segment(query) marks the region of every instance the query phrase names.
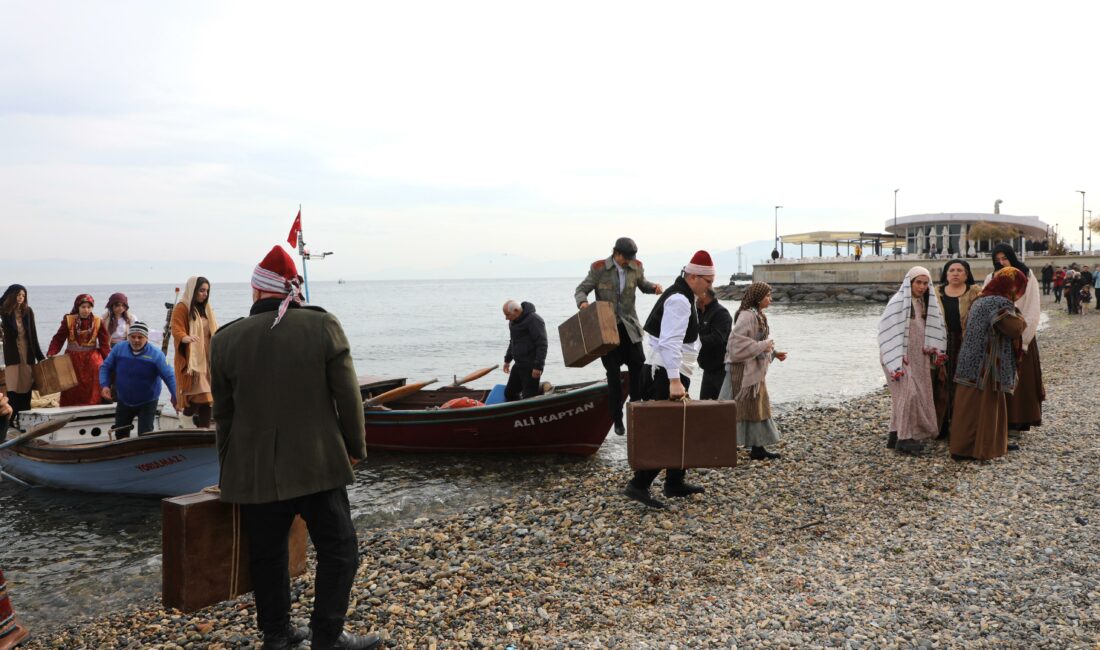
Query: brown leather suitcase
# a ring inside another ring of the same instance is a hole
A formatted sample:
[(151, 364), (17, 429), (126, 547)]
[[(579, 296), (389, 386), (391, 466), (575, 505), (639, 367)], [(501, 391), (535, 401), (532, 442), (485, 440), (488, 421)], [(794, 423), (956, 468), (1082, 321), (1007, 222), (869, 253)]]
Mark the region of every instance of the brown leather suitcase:
[(733, 401), (704, 400), (700, 401), (687, 400), (681, 401), (655, 400), (640, 402), (631, 402), (628, 406), (628, 460), (631, 468), (635, 470), (674, 468), (678, 469), (735, 467), (737, 459), (736, 424), (736, 407)]
[(558, 327), (564, 362), (567, 367), (583, 367), (619, 346), (620, 342), (617, 323), (613, 305), (606, 301), (591, 302), (587, 308), (578, 311)]
[[(162, 500), (163, 531), (162, 544), (162, 596), (164, 607), (189, 612), (220, 602), (233, 599), (251, 590), (249, 563), (248, 540), (241, 524), (239, 507), (233, 504), (221, 502), (217, 493), (201, 492)], [(306, 570), (306, 528), (303, 520), (298, 516), (292, 525), (289, 537), (289, 568), (291, 577), (300, 575)]]
[(54, 394), (73, 388), (79, 384), (71, 359), (66, 355), (60, 355), (45, 359), (32, 366), (32, 372), (35, 388), (42, 395)]

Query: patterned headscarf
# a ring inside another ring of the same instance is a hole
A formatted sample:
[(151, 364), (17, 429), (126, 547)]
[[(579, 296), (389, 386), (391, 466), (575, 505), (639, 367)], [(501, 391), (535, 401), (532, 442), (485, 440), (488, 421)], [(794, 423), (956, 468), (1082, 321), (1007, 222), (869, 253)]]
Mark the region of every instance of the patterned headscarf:
[(79, 315), (79, 308), (83, 303), (87, 302), (94, 308), (94, 298), (89, 294), (85, 293), (83, 294), (79, 294), (74, 301), (74, 303), (70, 315)]
[(765, 339), (770, 332), (766, 317), (760, 309), (760, 304), (766, 296), (772, 293), (772, 289), (770, 285), (764, 282), (753, 282), (744, 293), (741, 304), (734, 316), (734, 323), (742, 311), (749, 310), (754, 311), (764, 331)]
[(983, 287), (980, 296), (1000, 296), (1014, 302), (1024, 295), (1027, 288), (1028, 277), (1013, 266), (1007, 266), (994, 273), (990, 281)]

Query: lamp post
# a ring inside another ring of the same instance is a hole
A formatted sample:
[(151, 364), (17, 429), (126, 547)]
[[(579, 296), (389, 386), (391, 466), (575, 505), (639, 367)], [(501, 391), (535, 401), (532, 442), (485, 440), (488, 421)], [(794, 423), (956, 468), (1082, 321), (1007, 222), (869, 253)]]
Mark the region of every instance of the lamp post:
[(774, 247), (772, 253), (772, 259), (774, 260), (779, 258), (779, 252), (778, 223), (778, 210), (784, 206), (780, 206), (776, 205), (774, 211), (775, 233)]
[(1085, 199), (1086, 191), (1077, 190), (1082, 196), (1082, 224), (1080, 229), (1081, 231), (1081, 254), (1084, 254), (1085, 226)]
[(1088, 243), (1088, 249), (1091, 253), (1092, 248), (1091, 241), (1091, 232), (1092, 214), (1092, 210), (1085, 210), (1088, 214), (1088, 220), (1083, 223), (1083, 228), (1088, 228), (1088, 237), (1087, 235)]
[(895, 258), (900, 248), (896, 244), (898, 238), (897, 217), (897, 194), (900, 188), (894, 190), (894, 227), (895, 247), (894, 245), (895, 253)]

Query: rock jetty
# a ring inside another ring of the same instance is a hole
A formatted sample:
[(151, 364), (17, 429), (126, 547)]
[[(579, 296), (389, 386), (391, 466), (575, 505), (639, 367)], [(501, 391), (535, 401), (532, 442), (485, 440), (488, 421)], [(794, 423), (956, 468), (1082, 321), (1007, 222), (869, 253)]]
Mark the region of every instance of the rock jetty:
[[(772, 284), (773, 302), (780, 304), (802, 303), (809, 304), (884, 303), (898, 290), (898, 286), (873, 284), (859, 285)], [(729, 284), (715, 289), (717, 297), (722, 300), (740, 301), (748, 285)]]
[[(942, 441), (917, 458), (884, 449), (890, 402), (883, 390), (831, 408), (788, 408), (778, 418), (784, 436), (781, 461), (758, 462), (741, 455), (737, 469), (693, 471), (707, 493), (654, 512), (620, 496), (629, 469), (596, 471), (593, 463), (578, 463), (574, 477), (550, 481), (535, 493), (363, 536), (362, 561), (348, 614), (351, 629), (381, 633), (390, 648), (550, 648), (852, 648), (1094, 648), (1100, 637), (1100, 415), (1093, 380), (1100, 363), (1100, 314), (1070, 317), (1052, 308), (1049, 326), (1040, 335), (1048, 395), (1042, 427), (1023, 437), (1021, 450), (993, 462), (952, 462)], [(161, 610), (155, 601), (120, 610), (103, 604), (103, 616), (52, 631), (38, 630), (30, 648), (228, 649), (257, 647), (253, 601), (248, 596), (189, 615)], [(311, 574), (293, 584), (293, 618), (304, 624), (313, 598)]]

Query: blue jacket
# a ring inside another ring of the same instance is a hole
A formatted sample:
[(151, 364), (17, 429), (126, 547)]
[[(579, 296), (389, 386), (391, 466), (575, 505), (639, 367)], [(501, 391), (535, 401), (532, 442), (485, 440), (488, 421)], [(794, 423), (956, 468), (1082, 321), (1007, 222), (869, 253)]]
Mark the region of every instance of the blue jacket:
[(99, 369), (99, 384), (104, 387), (110, 386), (110, 374), (114, 372), (118, 400), (128, 406), (138, 406), (160, 399), (160, 379), (164, 382), (173, 397), (176, 392), (176, 383), (173, 369), (168, 365), (164, 355), (159, 349), (147, 343), (140, 353), (134, 354), (128, 341), (122, 341), (114, 345), (109, 355)]

